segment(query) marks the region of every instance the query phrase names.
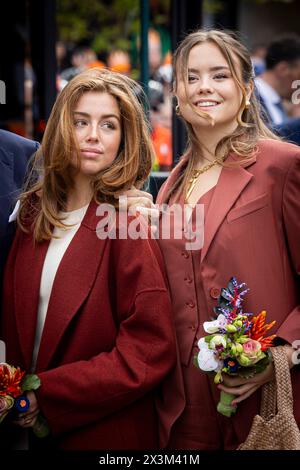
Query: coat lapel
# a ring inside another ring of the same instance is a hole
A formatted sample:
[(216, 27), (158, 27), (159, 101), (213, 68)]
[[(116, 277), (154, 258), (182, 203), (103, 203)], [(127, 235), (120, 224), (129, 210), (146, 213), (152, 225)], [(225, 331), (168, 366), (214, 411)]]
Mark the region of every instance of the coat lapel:
[[(95, 230), (99, 218), (96, 218), (97, 203), (91, 202), (80, 227), (74, 237), (75, 244), (71, 242), (57, 270), (50, 298), (38, 356), (36, 370), (44, 370), (49, 363), (62, 337), (70, 322), (88, 295), (93, 284), (100, 264), (106, 242), (98, 239)], [(40, 284), (42, 271), (49, 243), (34, 244), (32, 234), (22, 235), (22, 249), (18, 250), (15, 268), (15, 310), (18, 333), (26, 370), (30, 370), (35, 337), (37, 316), (39, 301)]]
[(14, 281), (15, 286), (14, 290), (15, 294), (15, 311), (17, 328), (19, 337), (19, 341), (24, 359), (24, 363), (26, 370), (30, 369), (35, 336), (37, 314), (39, 299), (40, 279), (43, 266), (49, 243), (47, 242), (35, 245), (31, 234), (21, 234), (21, 245), (22, 249), (18, 250), (16, 259)]
[[(201, 262), (203, 261), (216, 234), (225, 217), (236, 201), (244, 189), (252, 179), (253, 175), (247, 171), (243, 166), (236, 166), (232, 168), (226, 167), (223, 168), (213, 194), (212, 200), (209, 206), (206, 217), (204, 228), (204, 245), (201, 252)], [(228, 163), (237, 160), (230, 155), (227, 160)], [(253, 164), (256, 158), (254, 157), (249, 164)]]
[[(256, 162), (256, 152), (253, 152), (253, 155), (249, 163), (243, 165), (237, 165), (239, 157), (234, 154), (230, 154), (225, 163), (236, 163), (235, 167), (224, 167), (221, 173), (212, 198), (205, 220), (204, 245), (201, 251), (201, 262), (203, 261), (216, 234), (225, 217), (251, 179), (253, 175), (246, 170), (246, 168)], [(169, 189), (175, 182), (182, 167), (187, 162), (187, 157), (183, 157), (177, 166), (173, 170), (168, 179), (166, 184), (161, 192), (157, 201), (159, 204), (164, 199)]]
[(69, 324), (87, 297), (94, 283), (101, 261), (106, 244), (106, 240), (99, 240), (96, 234), (96, 212), (97, 206), (93, 201), (89, 207), (81, 225), (65, 253), (57, 271), (50, 298), (37, 361), (36, 369), (39, 371), (46, 369), (51, 359)]

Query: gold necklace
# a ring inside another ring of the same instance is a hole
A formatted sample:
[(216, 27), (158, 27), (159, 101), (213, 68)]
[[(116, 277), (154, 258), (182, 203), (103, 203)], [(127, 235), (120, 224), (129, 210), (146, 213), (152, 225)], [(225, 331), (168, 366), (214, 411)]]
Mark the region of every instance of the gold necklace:
[(192, 173), (191, 179), (189, 180), (185, 199), (187, 201), (189, 198), (196, 184), (198, 177), (216, 165), (220, 165), (224, 162), (224, 158), (217, 158), (219, 159), (215, 159), (205, 166), (199, 169), (194, 169)]

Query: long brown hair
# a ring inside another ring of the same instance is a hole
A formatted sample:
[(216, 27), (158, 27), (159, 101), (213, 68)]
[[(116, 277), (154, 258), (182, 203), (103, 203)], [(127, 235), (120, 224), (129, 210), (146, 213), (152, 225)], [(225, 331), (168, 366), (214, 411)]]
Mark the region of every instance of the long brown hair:
[[(280, 139), (264, 123), (260, 115), (260, 106), (254, 93), (252, 93), (249, 107), (246, 107), (247, 93), (247, 86), (254, 80), (253, 69), (249, 52), (232, 31), (206, 30), (199, 30), (186, 36), (175, 52), (173, 58), (173, 67), (175, 78), (173, 87), (175, 94), (179, 80), (184, 82), (187, 98), (188, 79), (187, 75), (189, 54), (193, 47), (208, 42), (217, 46), (227, 62), (234, 80), (242, 93), (242, 101), (237, 116), (238, 127), (232, 134), (221, 139), (216, 148), (215, 156), (221, 160), (225, 159), (228, 154), (232, 152), (240, 157), (238, 164), (243, 165), (253, 158), (256, 145), (259, 139)], [(168, 191), (165, 197), (165, 203), (175, 192), (175, 200), (185, 191), (190, 180), (195, 163), (196, 155), (201, 157), (201, 146), (191, 124), (185, 121), (188, 139), (186, 149), (182, 158), (187, 157), (187, 162), (173, 186)], [(199, 116), (211, 119), (208, 114), (197, 109), (189, 102)], [(237, 56), (241, 69), (241, 79), (234, 60)], [(230, 166), (224, 162), (223, 166)]]
[(122, 138), (118, 154), (110, 167), (99, 172), (91, 181), (94, 199), (99, 203), (104, 202), (117, 206), (119, 201), (114, 197), (133, 186), (140, 188), (149, 176), (154, 158), (154, 153), (149, 130), (142, 104), (142, 89), (135, 81), (121, 74), (107, 70), (94, 68), (83, 72), (71, 80), (61, 92), (54, 105), (46, 128), (41, 147), (35, 157), (32, 172), (39, 175), (36, 182), (30, 188), (24, 191), (20, 198), (20, 209), (18, 215), (18, 223), (22, 230), (28, 231), (30, 223), (36, 241), (49, 240), (52, 236), (53, 227), (65, 227), (59, 217), (59, 212), (66, 209), (67, 194), (73, 185), (70, 169), (72, 154), (76, 151), (78, 168), (80, 164), (80, 151), (74, 131), (73, 112), (78, 101), (85, 92), (107, 92), (117, 100), (120, 110), (122, 130)]

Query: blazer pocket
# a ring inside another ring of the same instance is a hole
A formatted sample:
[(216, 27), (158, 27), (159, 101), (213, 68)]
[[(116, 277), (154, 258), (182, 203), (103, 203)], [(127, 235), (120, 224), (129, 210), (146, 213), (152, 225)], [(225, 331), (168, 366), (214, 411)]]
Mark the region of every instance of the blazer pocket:
[(243, 205), (235, 208), (228, 213), (227, 217), (227, 221), (230, 222), (262, 209), (268, 205), (269, 200), (269, 196), (266, 192), (258, 197)]

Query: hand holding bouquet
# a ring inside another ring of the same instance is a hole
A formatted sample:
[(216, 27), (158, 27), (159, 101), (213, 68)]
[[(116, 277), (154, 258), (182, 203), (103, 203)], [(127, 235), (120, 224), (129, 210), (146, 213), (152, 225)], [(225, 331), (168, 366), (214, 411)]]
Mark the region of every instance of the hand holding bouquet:
[[(243, 298), (249, 290), (244, 283), (238, 284), (236, 278), (231, 278), (227, 287), (222, 289), (217, 306), (213, 309), (217, 315), (217, 320), (203, 323), (204, 330), (209, 334), (198, 341), (199, 352), (195, 358), (195, 366), (206, 372), (215, 372), (214, 382), (218, 384), (223, 381), (223, 373), (248, 379), (263, 371), (272, 360), (269, 350), (276, 335), (264, 337), (267, 331), (274, 326), (275, 320), (267, 325), (265, 310), (256, 316), (250, 313), (243, 312), (242, 306)], [(231, 403), (235, 395), (221, 391), (220, 401), (217, 408), (220, 413), (229, 417), (237, 410)]]
[[(26, 391), (36, 390), (40, 385), (40, 380), (38, 376), (33, 374), (27, 374), (19, 368), (16, 368), (6, 363), (0, 363), (0, 424), (11, 410), (15, 409), (19, 413), (25, 412), (30, 408), (30, 403), (25, 394)], [(44, 419), (41, 415), (39, 415), (33, 428), (34, 433), (39, 437), (46, 437), (49, 433), (49, 429)]]

